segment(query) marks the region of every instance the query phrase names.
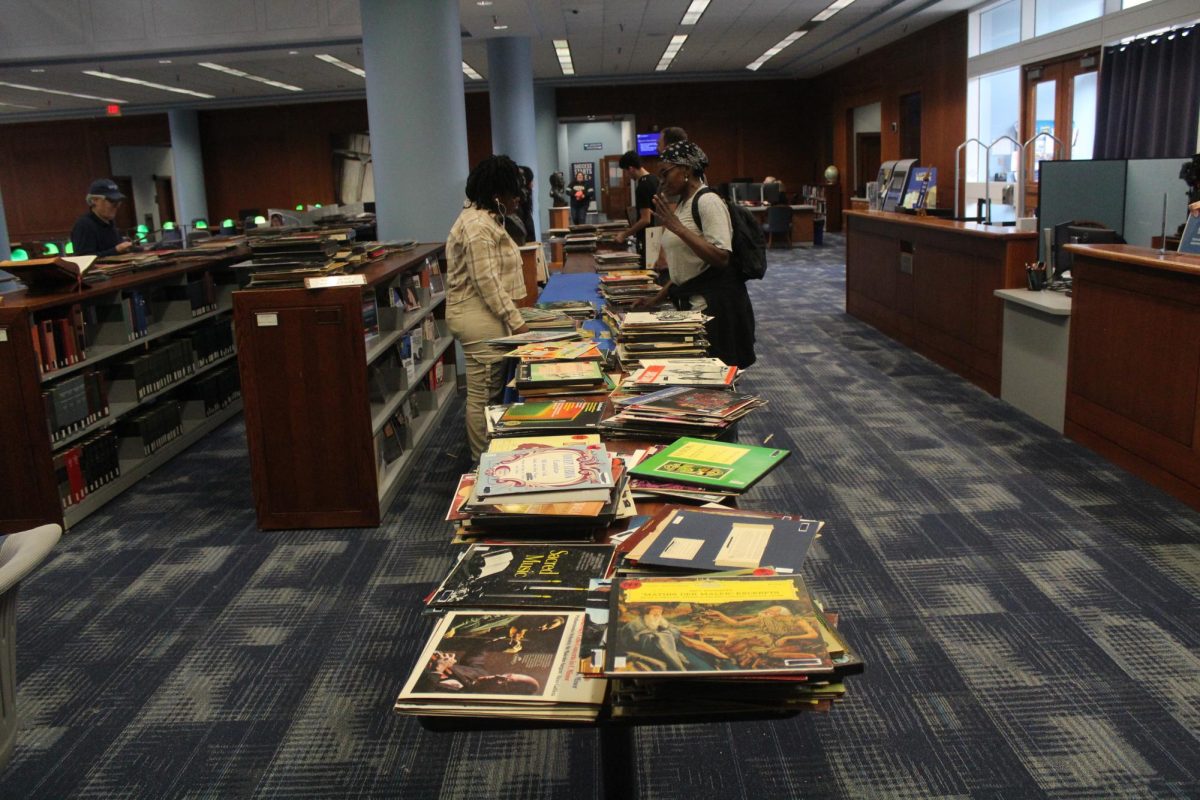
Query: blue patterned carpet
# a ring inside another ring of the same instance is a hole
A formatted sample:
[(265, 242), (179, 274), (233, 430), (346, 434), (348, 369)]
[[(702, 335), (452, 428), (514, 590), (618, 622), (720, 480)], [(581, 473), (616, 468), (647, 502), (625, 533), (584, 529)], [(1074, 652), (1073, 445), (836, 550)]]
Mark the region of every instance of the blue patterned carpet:
[(637, 728), (624, 743), (585, 728), (439, 734), (391, 713), (393, 699), (431, 624), (419, 614), (419, 600), (450, 565), (453, 551), (442, 515), (456, 476), (467, 464), (459, 412), (423, 454), (426, 463), (377, 530), (257, 532), (242, 425), (229, 424), (67, 535), (46, 565), (22, 586), (18, 659), (21, 728), (12, 764), (0, 776), (2, 798), (334, 797), (529, 799), (618, 797), (759, 800), (782, 798), (1093, 797), (1199, 797), (1200, 788), (1200, 515), (844, 314), (843, 241), (830, 234), (823, 249), (772, 252), (767, 280), (752, 285), (760, 331), (759, 360), (743, 386), (768, 397), (772, 405), (743, 422), (743, 438), (793, 448), (794, 454), (749, 494), (744, 505), (827, 519), (826, 534), (809, 555), (807, 574), (869, 666), (833, 714), (773, 722)]

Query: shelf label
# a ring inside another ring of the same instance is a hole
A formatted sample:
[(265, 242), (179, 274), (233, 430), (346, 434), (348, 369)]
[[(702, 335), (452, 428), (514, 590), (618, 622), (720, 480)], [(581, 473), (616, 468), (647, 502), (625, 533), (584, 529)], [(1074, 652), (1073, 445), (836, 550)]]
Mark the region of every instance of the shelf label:
[(308, 277), (304, 279), (305, 288), (310, 289), (329, 288), (343, 286), (361, 286), (366, 285), (366, 279), (364, 275), (360, 274), (355, 274), (351, 275), (342, 275), (315, 277)]
[(7, 328), (0, 328), (0, 343), (8, 342), (8, 335)]
[(256, 325), (259, 327), (274, 327), (278, 326), (278, 314), (273, 312), (260, 312), (256, 314)]

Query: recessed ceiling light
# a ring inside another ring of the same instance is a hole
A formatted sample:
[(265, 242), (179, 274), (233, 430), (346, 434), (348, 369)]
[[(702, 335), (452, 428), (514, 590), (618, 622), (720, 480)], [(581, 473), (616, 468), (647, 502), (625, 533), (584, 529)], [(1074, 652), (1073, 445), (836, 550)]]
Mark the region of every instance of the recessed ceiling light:
[(792, 33), (763, 53), (759, 58), (747, 65), (747, 70), (756, 71), (768, 60), (789, 46), (808, 32), (804, 30), (800, 30)]
[(226, 74), (247, 79), (292, 92), (300, 92), (304, 90), (300, 87), (296, 86), (248, 73), (237, 69), (210, 62), (200, 62), (199, 66)]
[(161, 59), (157, 61), (160, 64), (171, 64), (173, 60), (167, 59)]
[(493, 26), (493, 30), (507, 30), (509, 26), (505, 24), (497, 24)]
[(561, 70), (564, 75), (574, 75), (573, 61), (568, 40), (564, 39), (554, 39), (553, 43), (558, 61), (559, 61)]
[(664, 71), (669, 67), (687, 39), (689, 35), (675, 35), (668, 44), (656, 67), (656, 71)]
[(492, 0), (477, 0), (476, 3), (477, 6), (485, 7), (493, 5)]
[(30, 71), (32, 73), (44, 73), (46, 69), (42, 68), (31, 68)]
[(813, 22), (821, 22), (830, 18), (844, 8), (850, 5), (855, 0), (836, 0), (812, 18)]
[(103, 97), (57, 90), (15, 83), (0, 81), (0, 86), (4, 86), (18, 89), (62, 96), (67, 96), (85, 99), (101, 101), (105, 103), (115, 103), (119, 104), (128, 102), (127, 100)]
[(316, 58), (330, 64), (338, 67), (365, 79), (366, 75), (365, 70), (361, 69), (330, 54), (316, 54)]
[(300, 51), (294, 50), (289, 50), (288, 53), (290, 55), (298, 55)]
[(472, 80), (481, 80), (482, 76), (466, 62), (462, 61), (462, 68), (465, 75)]
[(91, 76), (164, 91), (207, 99), (215, 99), (214, 95), (191, 90), (113, 74), (94, 70), (86, 70), (82, 73)]
[(695, 25), (706, 9), (708, 7), (710, 0), (692, 0), (681, 21), (681, 25)]

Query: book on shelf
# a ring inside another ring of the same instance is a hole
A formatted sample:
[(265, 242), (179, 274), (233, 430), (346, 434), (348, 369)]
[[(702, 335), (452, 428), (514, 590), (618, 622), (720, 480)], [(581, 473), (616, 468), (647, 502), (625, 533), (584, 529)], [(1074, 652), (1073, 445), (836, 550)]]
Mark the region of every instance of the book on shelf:
[(682, 437), (632, 468), (631, 474), (652, 479), (676, 481), (681, 483), (743, 491), (747, 489), (790, 454), (787, 449), (707, 440), (690, 437)]
[(535, 608), (583, 609), (589, 580), (606, 576), (613, 557), (614, 546), (605, 544), (547, 543), (507, 543), (503, 544), (473, 544), (464, 551), (455, 566), (433, 593), (426, 604), (432, 609)]

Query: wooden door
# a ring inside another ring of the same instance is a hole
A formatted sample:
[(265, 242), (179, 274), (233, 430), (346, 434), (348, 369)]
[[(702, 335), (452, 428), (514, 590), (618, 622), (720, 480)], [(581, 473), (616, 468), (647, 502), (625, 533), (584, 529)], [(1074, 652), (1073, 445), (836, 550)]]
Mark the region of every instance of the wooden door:
[(854, 192), (856, 197), (866, 197), (866, 183), (876, 180), (881, 163), (881, 135), (878, 131), (873, 133), (857, 133), (855, 145), (856, 166)]
[(157, 209), (159, 214), (159, 226), (161, 227), (164, 222), (171, 221), (178, 223), (185, 222), (176, 218), (172, 178), (168, 176), (159, 176), (154, 176)]
[(1023, 70), (1025, 81), (1021, 119), (1021, 139), (1023, 143), (1042, 133), (1056, 137), (1061, 144), (1045, 135), (1030, 143), (1025, 152), (1025, 214), (1032, 214), (1037, 204), (1040, 160), (1052, 159), (1091, 158), (1091, 141), (1079, 142), (1080, 130), (1094, 131), (1094, 120), (1075, 120), (1076, 97), (1085, 87), (1094, 97), (1098, 55), (1095, 51), (1085, 51), (1055, 61), (1026, 66)]
[(631, 203), (630, 187), (619, 165), (620, 156), (604, 156), (601, 161), (601, 171), (600, 180), (601, 198), (598, 206), (604, 213), (608, 220), (626, 221), (626, 209)]

